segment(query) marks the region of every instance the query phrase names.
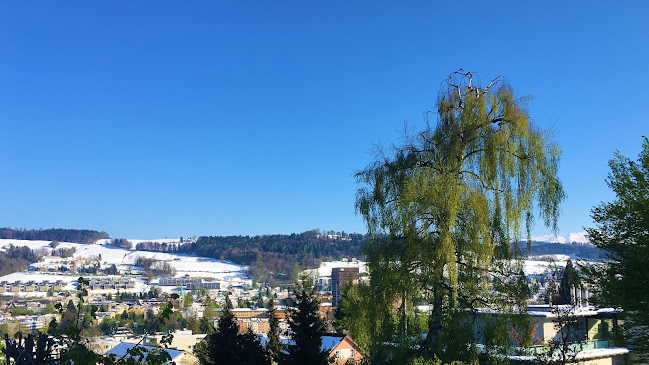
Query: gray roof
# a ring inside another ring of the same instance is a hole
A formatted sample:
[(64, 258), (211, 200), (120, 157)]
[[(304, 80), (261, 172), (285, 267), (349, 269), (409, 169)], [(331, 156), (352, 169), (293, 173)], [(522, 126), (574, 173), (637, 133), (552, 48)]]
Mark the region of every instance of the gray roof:
[[(120, 358), (124, 356), (127, 358), (131, 356), (127, 355), (127, 350), (128, 350), (137, 346), (135, 344), (125, 343), (120, 343), (105, 353), (109, 355), (113, 354)], [(180, 350), (169, 349), (160, 347), (160, 349), (164, 350), (169, 354), (172, 360), (181, 355), (184, 352)], [(140, 345), (136, 347), (144, 348), (148, 351), (150, 351), (157, 348), (155, 347)]]

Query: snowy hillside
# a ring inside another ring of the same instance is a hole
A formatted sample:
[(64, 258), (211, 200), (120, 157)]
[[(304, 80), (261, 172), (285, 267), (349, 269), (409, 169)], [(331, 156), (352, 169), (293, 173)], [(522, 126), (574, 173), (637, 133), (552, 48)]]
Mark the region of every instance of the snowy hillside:
[(538, 242), (555, 243), (568, 244), (572, 243), (581, 244), (590, 244), (587, 236), (587, 232), (579, 232), (577, 233), (570, 233), (567, 238), (562, 236), (556, 235), (547, 235), (532, 237), (532, 241)]
[[(127, 250), (107, 244), (107, 240), (101, 240), (96, 244), (81, 244), (65, 242), (60, 243), (57, 248), (75, 248), (74, 258), (80, 258), (84, 257), (89, 259), (101, 257), (101, 262), (103, 267), (114, 264), (119, 268), (125, 269), (135, 264), (138, 257), (150, 258), (162, 261), (167, 261), (177, 272), (178, 276), (188, 274), (193, 277), (210, 278), (223, 280), (227, 277), (235, 277), (244, 278), (247, 267), (214, 259), (187, 255), (142, 251)], [(49, 241), (33, 241), (6, 239), (0, 239), (0, 250), (12, 244), (16, 246), (26, 246), (33, 250), (44, 249), (50, 252)], [(133, 240), (134, 243), (153, 240)], [(0, 280), (8, 280), (1, 276)], [(171, 242), (176, 240), (167, 240)], [(155, 240), (161, 242), (163, 240)]]
[[(180, 241), (177, 239), (154, 239), (150, 240), (134, 239), (128, 239), (132, 246), (132, 248), (135, 248), (138, 243), (149, 242), (165, 243), (169, 244), (171, 243), (176, 244), (180, 244)], [(101, 245), (105, 245), (109, 244), (113, 240), (111, 239), (98, 239), (95, 244)]]

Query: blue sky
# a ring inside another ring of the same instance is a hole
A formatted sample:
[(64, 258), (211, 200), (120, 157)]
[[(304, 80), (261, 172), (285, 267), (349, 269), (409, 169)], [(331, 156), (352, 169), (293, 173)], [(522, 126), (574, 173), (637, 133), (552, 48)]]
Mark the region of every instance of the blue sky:
[[(372, 161), (372, 145), (397, 142), (405, 121), (413, 128), (424, 127), (423, 112), (432, 109), (442, 80), (458, 68), (478, 72), (483, 82), (504, 74), (520, 95), (534, 95), (529, 109), (537, 125), (551, 130), (564, 151), (560, 173), (567, 195), (558, 233), (565, 235), (591, 225), (590, 208), (613, 197), (604, 181), (614, 150), (636, 159), (644, 135), (649, 134), (649, 21), (649, 2), (629, 0), (623, 6), (607, 2), (480, 2), (284, 1), (141, 1), (136, 3), (111, 1), (9, 1), (0, 3), (0, 159), (0, 226), (35, 228), (65, 227), (105, 230), (115, 237), (152, 238), (204, 235), (291, 233), (316, 228), (364, 232), (363, 220), (354, 213), (355, 182), (352, 174)], [(549, 232), (537, 224), (536, 235)]]

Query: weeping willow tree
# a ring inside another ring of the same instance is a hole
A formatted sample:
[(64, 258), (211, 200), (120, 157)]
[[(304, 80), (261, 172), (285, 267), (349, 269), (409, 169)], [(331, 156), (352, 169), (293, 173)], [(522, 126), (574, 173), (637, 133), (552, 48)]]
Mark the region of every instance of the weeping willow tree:
[[(386, 310), (392, 310), (397, 323), (395, 336), (403, 341), (413, 338), (408, 326), (413, 300), (432, 305), (425, 336), (421, 337), (418, 348), (421, 356), (449, 361), (474, 361), (477, 357), (474, 342), (481, 341), (503, 346), (512, 341), (507, 335), (494, 335), (494, 326), (475, 324), (475, 313), (486, 307), (503, 314), (524, 310), (526, 286), (516, 252), (509, 244), (526, 236), (528, 243), (535, 216), (540, 216), (544, 224), (556, 231), (560, 203), (565, 196), (557, 174), (560, 150), (547, 133), (534, 126), (526, 109), (526, 99), (517, 97), (505, 79), (497, 78), (484, 87), (476, 84), (472, 73), (461, 70), (450, 75), (444, 83), (437, 100), (437, 123), (416, 134), (407, 134), (402, 144), (379, 153), (377, 160), (355, 175), (361, 186), (357, 194), (356, 208), (365, 220), (369, 233), (376, 237), (366, 245), (373, 290), (389, 300)], [(502, 326), (502, 331), (510, 331), (510, 327)], [(488, 339), (482, 338), (487, 332), (491, 334)]]

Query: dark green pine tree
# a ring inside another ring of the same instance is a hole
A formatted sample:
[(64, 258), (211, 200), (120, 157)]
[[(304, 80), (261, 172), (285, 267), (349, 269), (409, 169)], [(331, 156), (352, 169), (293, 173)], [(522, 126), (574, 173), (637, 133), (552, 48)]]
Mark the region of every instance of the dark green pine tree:
[(239, 364), (240, 360), (237, 343), (238, 327), (232, 310), (232, 304), (229, 298), (226, 298), (226, 305), (224, 306), (215, 332), (206, 337), (207, 349), (206, 353), (199, 359), (202, 365), (229, 364)]
[(321, 350), (322, 342), (322, 336), (326, 329), (326, 324), (319, 315), (319, 301), (316, 296), (314, 290), (309, 284), (307, 280), (303, 280), (302, 284), (298, 288), (295, 293), (296, 299), (296, 307), (291, 310), (291, 314), (288, 320), (291, 340), (288, 346), (280, 364), (287, 365), (310, 364), (312, 365), (329, 364), (329, 352)]
[(226, 303), (219, 319), (216, 331), (210, 334), (206, 338), (206, 346), (200, 346), (196, 352), (200, 362), (203, 365), (229, 364), (238, 365), (269, 365), (270, 363), (268, 356), (259, 339), (251, 332), (241, 335), (238, 332), (238, 327), (232, 310), (232, 304), (229, 298), (226, 298)]
[(241, 360), (240, 364), (251, 365), (270, 365), (271, 363), (270, 357), (267, 351), (263, 347), (259, 338), (253, 333), (251, 329), (248, 329), (247, 333), (239, 335), (237, 339)]
[(649, 363), (649, 357), (649, 300), (649, 291), (646, 286), (649, 281), (649, 272), (647, 268), (649, 259), (649, 138), (643, 137), (642, 149), (636, 161), (617, 153), (609, 163), (611, 170), (606, 181), (614, 194), (614, 199), (609, 202), (603, 202), (592, 209), (592, 217), (597, 226), (586, 231), (592, 244), (605, 252), (606, 261), (600, 265), (595, 264), (585, 267), (585, 276), (593, 286), (593, 301), (598, 305), (624, 309), (620, 315), (624, 320), (623, 325), (615, 330), (622, 329), (633, 348), (637, 363)]
[(571, 260), (568, 260), (566, 267), (563, 271), (558, 292), (557, 304), (573, 304), (573, 299), (571, 294), (572, 288), (580, 288), (581, 281), (579, 275), (572, 264)]
[(282, 344), (280, 340), (279, 325), (279, 320), (277, 317), (273, 303), (273, 301), (271, 298), (269, 305), (269, 310), (268, 314), (269, 318), (269, 323), (268, 342), (266, 345), (266, 349), (269, 355), (274, 362), (278, 362), (280, 360), (280, 356), (282, 352)]

